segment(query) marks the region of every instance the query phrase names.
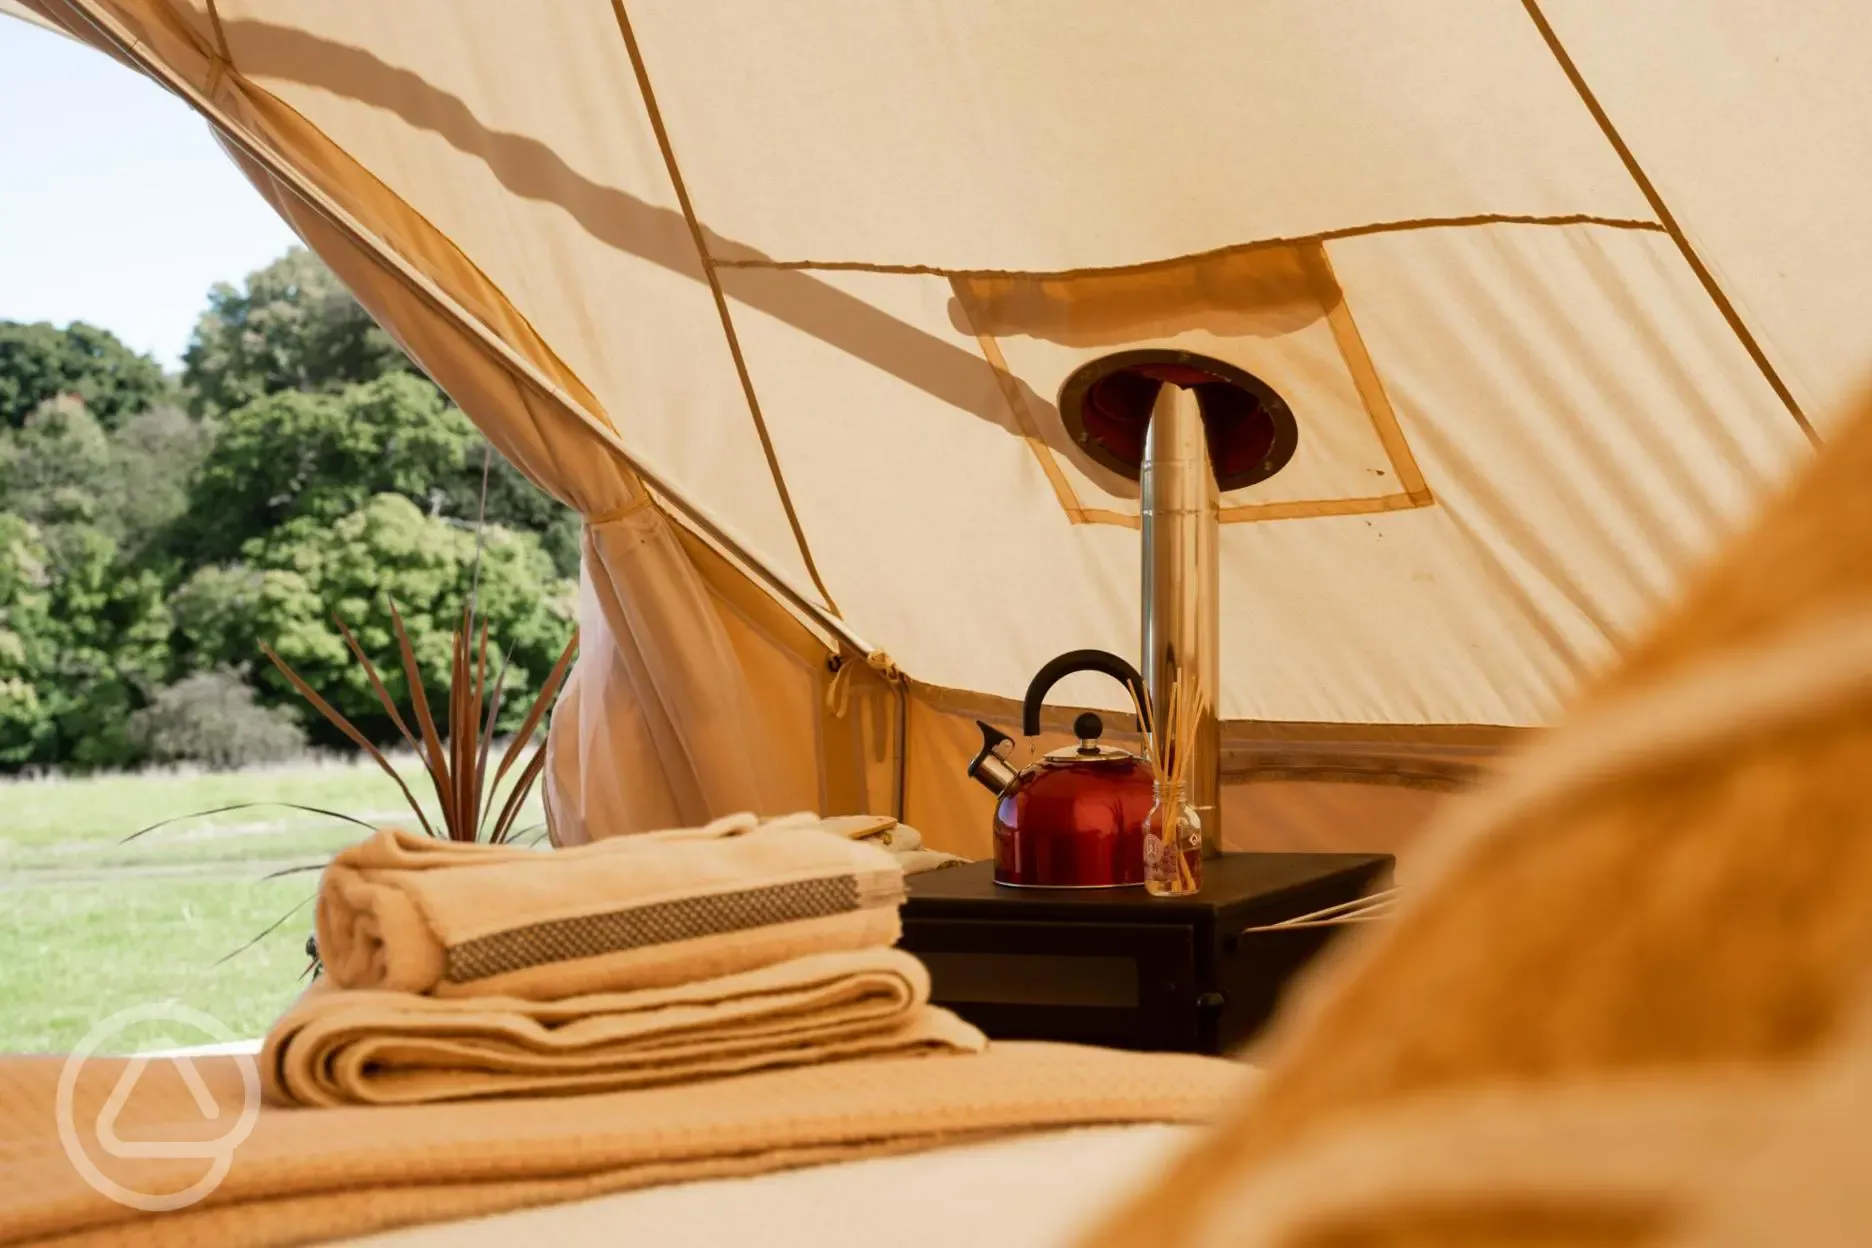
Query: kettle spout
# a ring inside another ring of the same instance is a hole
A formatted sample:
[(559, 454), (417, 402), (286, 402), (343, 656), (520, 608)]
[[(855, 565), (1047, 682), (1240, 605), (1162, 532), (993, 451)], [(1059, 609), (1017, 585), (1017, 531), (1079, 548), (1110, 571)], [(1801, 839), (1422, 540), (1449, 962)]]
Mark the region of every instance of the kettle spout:
[(981, 721), (976, 721), (983, 734), (983, 746), (969, 765), (967, 774), (999, 797), (1011, 785), (1019, 773), (999, 751), (1002, 745), (1012, 745), (1012, 738)]

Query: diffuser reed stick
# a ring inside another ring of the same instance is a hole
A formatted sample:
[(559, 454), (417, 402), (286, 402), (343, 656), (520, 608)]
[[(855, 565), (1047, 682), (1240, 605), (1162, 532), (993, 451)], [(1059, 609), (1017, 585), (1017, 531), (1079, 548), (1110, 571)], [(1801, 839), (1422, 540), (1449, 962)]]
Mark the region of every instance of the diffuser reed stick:
[(1154, 777), (1154, 803), (1144, 829), (1145, 884), (1148, 891), (1157, 896), (1184, 896), (1200, 891), (1202, 877), (1200, 816), (1184, 799), (1197, 744), (1198, 692), (1179, 675), (1173, 680), (1167, 706), (1155, 707), (1147, 690), (1132, 690), (1144, 725), (1146, 758)]

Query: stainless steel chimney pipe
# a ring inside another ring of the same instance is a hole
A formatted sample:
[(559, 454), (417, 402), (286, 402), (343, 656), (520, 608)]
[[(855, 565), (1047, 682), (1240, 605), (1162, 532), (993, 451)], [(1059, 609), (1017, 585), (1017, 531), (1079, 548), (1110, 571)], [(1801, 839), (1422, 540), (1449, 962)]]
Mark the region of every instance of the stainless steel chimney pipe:
[(1161, 384), (1153, 405), (1139, 477), (1142, 495), (1142, 655), (1145, 680), (1154, 706), (1166, 706), (1177, 675), (1196, 692), (1197, 735), (1187, 799), (1200, 815), (1205, 857), (1221, 853), (1220, 759), (1218, 709), (1219, 677), (1219, 609), (1218, 584), (1219, 495), (1196, 391), (1167, 382)]

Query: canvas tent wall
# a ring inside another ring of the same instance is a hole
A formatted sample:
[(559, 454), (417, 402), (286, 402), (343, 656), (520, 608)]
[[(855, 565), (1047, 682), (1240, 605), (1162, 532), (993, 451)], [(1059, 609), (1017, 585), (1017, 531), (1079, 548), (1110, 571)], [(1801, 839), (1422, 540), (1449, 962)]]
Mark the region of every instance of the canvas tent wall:
[[(1856, 299), (1872, 274), (1872, 244), (1856, 217), (1872, 200), (1872, 97), (1854, 60), (1872, 30), (1862, 7), (1683, 0), (1447, 0), (1437, 3), (820, 0), (757, 6), (734, 0), (11, 0), (163, 82), (204, 114), (254, 183), (513, 461), (586, 517), (580, 665), (553, 724), (550, 808), (566, 840), (697, 819), (732, 808), (901, 809), (940, 846), (984, 853), (987, 797), (962, 778), (978, 715), (1012, 725), (1012, 701), (1044, 659), (1081, 645), (1134, 653), (1137, 634), (1137, 489), (1084, 457), (1054, 407), (1060, 382), (1077, 364), (1125, 346), (1184, 345), (1251, 370), (1289, 399), (1302, 432), (1289, 469), (1222, 499), (1223, 681), (1230, 841), (1238, 845), (1389, 845), (1479, 758), (1548, 718), (1825, 432), (1872, 343)], [(1118, 691), (1086, 681), (1063, 699), (1112, 708)]]

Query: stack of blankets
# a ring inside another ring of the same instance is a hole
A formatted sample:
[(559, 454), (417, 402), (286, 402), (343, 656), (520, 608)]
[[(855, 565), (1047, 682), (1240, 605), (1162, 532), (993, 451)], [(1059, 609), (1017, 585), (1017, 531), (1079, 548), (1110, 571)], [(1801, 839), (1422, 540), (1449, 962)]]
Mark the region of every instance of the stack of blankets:
[(0, 1057), (0, 1245), (298, 1245), (670, 1183), (748, 1175), (1079, 1125), (1202, 1121), (1234, 1094), (1245, 1072), (1219, 1059), (1030, 1043), (995, 1043), (928, 1000), (928, 975), (915, 959), (893, 948), (906, 873), (944, 860), (889, 820), (736, 817), (700, 828), (627, 837), (559, 851), (458, 844), (388, 830), (336, 856), (321, 881), (316, 924), (324, 971), (269, 1032), (257, 1066), (251, 1057)]
[(324, 973), (270, 1031), (260, 1064), (267, 1100), (278, 1105), (405, 1104), (472, 1098), (620, 1090), (863, 1056), (980, 1052), (987, 1042), (977, 1030), (929, 1002), (928, 973), (915, 958), (896, 949), (906, 855), (925, 855), (911, 833), (882, 821), (825, 821), (801, 815), (762, 823), (742, 814), (701, 827), (609, 840), (550, 854), (509, 846), (454, 843), (390, 829), (340, 853), (324, 872), (315, 920)]

